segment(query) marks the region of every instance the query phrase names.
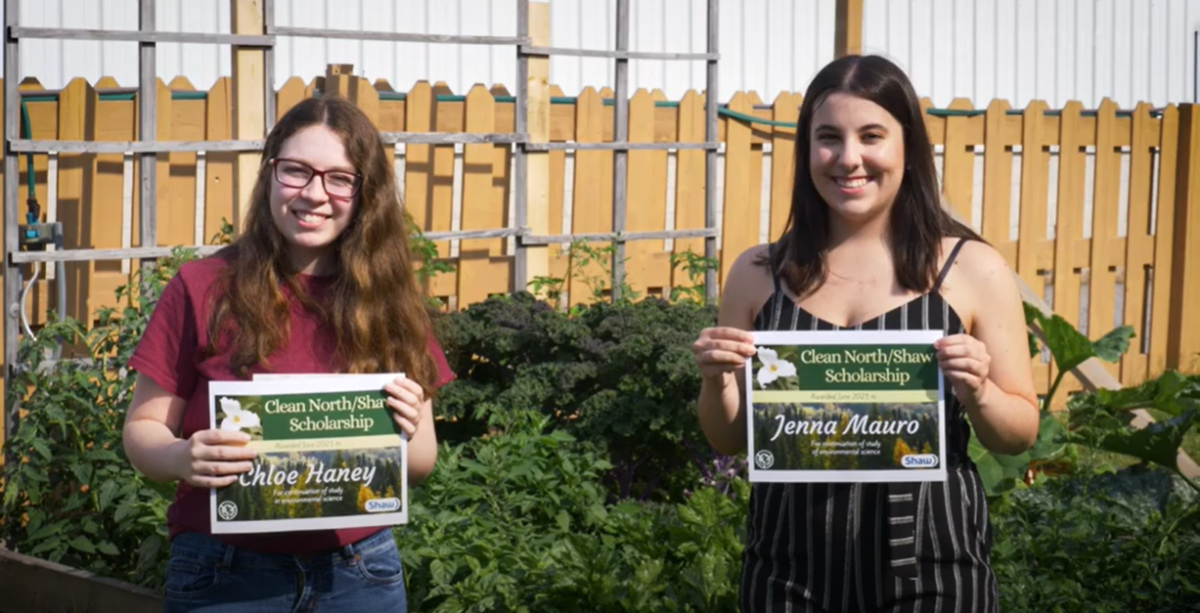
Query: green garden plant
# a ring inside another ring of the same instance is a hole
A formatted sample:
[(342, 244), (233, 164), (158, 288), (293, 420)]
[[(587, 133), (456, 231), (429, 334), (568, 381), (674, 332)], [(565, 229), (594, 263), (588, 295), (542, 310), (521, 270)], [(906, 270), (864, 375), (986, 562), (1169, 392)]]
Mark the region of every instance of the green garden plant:
[(671, 268), (673, 273), (681, 266), (689, 281), (688, 285), (678, 284), (672, 287), (669, 297), (670, 302), (689, 301), (700, 303), (707, 302), (706, 289), (704, 285), (704, 280), (707, 272), (717, 270), (719, 263), (716, 259), (696, 254), (689, 249), (682, 252), (673, 252), (670, 257)]
[(1165, 470), (1151, 470), (1139, 465), (1111, 474), (1078, 474), (1055, 477), (1039, 474), (1030, 487), (1012, 491), (992, 505), (991, 520), (995, 536), (991, 559), (998, 580), (1001, 611), (1068, 613), (1123, 613), (1129, 611), (1168, 613), (1193, 610), (1200, 595), (1200, 508), (1196, 494)]
[(458, 380), (445, 387), (439, 399), (439, 412), (448, 419), (439, 424), (440, 437), (460, 443), (485, 433), (510, 411), (533, 409), (553, 420), (554, 426), (602, 447), (613, 465), (610, 482), (614, 496), (679, 500), (684, 490), (698, 486), (702, 471), (727, 470), (708, 448), (695, 418), (694, 403), (701, 383), (688, 347), (701, 330), (716, 321), (716, 307), (690, 302), (674, 304), (650, 298), (634, 303), (580, 305), (573, 314), (563, 313), (527, 293), (497, 297), (442, 318), (441, 337)]
[[(530, 281), (527, 289), (531, 293), (565, 309), (561, 303), (568, 280), (573, 279), (587, 286), (593, 302), (609, 301), (613, 294), (609, 287), (612, 279), (612, 266), (616, 253), (616, 241), (600, 247), (579, 239), (569, 244), (567, 250), (561, 250), (558, 257), (567, 257), (566, 277), (539, 276)], [(668, 300), (673, 303), (684, 301), (703, 303), (707, 301), (704, 283), (705, 272), (717, 269), (719, 264), (715, 259), (696, 254), (690, 250), (683, 252), (672, 252), (669, 259), (673, 276), (676, 270), (681, 267), (689, 280), (688, 284), (676, 284), (670, 291)], [(619, 301), (634, 302), (640, 297), (623, 279), (618, 286)], [(598, 275), (589, 273), (594, 263), (602, 273)], [(579, 306), (570, 309), (571, 313), (578, 312)]]
[[(575, 280), (585, 285), (591, 293), (590, 298), (593, 302), (608, 301), (614, 294), (611, 289), (612, 275), (612, 266), (617, 250), (617, 242), (612, 242), (599, 246), (584, 240), (574, 240), (565, 250), (560, 248), (558, 257), (567, 257), (566, 277), (537, 276), (528, 283), (528, 290), (563, 308), (562, 300), (569, 280)], [(620, 296), (620, 300), (631, 302), (637, 299), (638, 295), (622, 278), (616, 294)], [(600, 268), (600, 274), (594, 274), (594, 268)], [(580, 307), (576, 306), (570, 312), (574, 312)]]
[(405, 211), (405, 218), (408, 229), (409, 248), (415, 262), (420, 263), (416, 270), (416, 275), (419, 282), (425, 284), (439, 274), (454, 272), (455, 267), (440, 256), (435, 242), (425, 237), (415, 223), (410, 214)]
[[(1049, 408), (1062, 382), (1072, 370), (1093, 357), (1115, 364), (1129, 348), (1134, 332), (1131, 326), (1120, 326), (1093, 342), (1057, 314), (1047, 315), (1032, 305), (1025, 304), (1026, 321), (1039, 327), (1045, 345), (1052, 357), (1056, 375), (1041, 405), (1039, 433), (1034, 447), (1021, 455), (1011, 456), (989, 452), (972, 436), (970, 451), (989, 495), (999, 495), (1023, 483), (1032, 467), (1075, 458), (1077, 445), (1127, 455), (1140, 461), (1156, 463), (1181, 476), (1175, 459), (1185, 436), (1196, 422), (1200, 401), (1200, 378), (1169, 371), (1152, 380), (1116, 391), (1100, 390), (1093, 394), (1078, 394), (1068, 400), (1066, 417), (1051, 412)], [(1152, 409), (1169, 417), (1168, 421), (1139, 430), (1131, 425), (1135, 409)], [(1031, 353), (1036, 356), (1041, 351), (1031, 334)], [(1185, 479), (1191, 486), (1200, 488), (1196, 483)]]
[[(154, 304), (179, 265), (195, 256), (189, 251), (178, 250), (170, 257), (159, 261), (154, 268), (135, 271), (131, 283), (117, 290), (120, 309), (101, 309), (96, 325), (87, 331), (76, 320), (53, 320), (39, 331), (36, 339), (23, 338), (19, 353), (21, 368), (8, 387), (7, 406), (22, 406), (16, 434), (5, 443), (11, 459), (3, 469), (5, 488), (0, 504), (9, 549), (143, 585), (160, 584), (167, 553), (165, 513), (174, 488), (144, 480), (127, 462), (121, 442), (121, 432), (135, 377), (123, 368), (141, 336)], [(82, 348), (85, 355), (53, 364), (46, 361), (59, 343)]]
[[(6, 462), (1, 474), (3, 494), (0, 498), (0, 537), (10, 549), (147, 586), (160, 586), (167, 552), (165, 513), (175, 487), (146, 481), (129, 464), (122, 448), (121, 433), (136, 374), (124, 368), (142, 335), (157, 299), (180, 265), (197, 257), (194, 250), (180, 248), (148, 269), (138, 269), (116, 293), (117, 308), (102, 308), (90, 328), (73, 319), (57, 320), (52, 313), (34, 338), (24, 337), (19, 348), (17, 373), (9, 383), (6, 407), (20, 406), (17, 430), (5, 444), (5, 452), (13, 461)], [(410, 225), (414, 258), (424, 279), (445, 271), (448, 265), (437, 259), (437, 248)], [(223, 218), (220, 230), (212, 238), (212, 244), (227, 245), (235, 238), (232, 225)], [(52, 363), (49, 358), (60, 345), (68, 359)]]
[(610, 504), (603, 479), (610, 466), (601, 449), (554, 427), (553, 419), (537, 411), (514, 410), (495, 420), (496, 432), (458, 445), (444, 443), (437, 472), (414, 493), (413, 516), (423, 518), (395, 532), (406, 565), (411, 607), (418, 612), (519, 611), (539, 612), (726, 611), (735, 609), (748, 484), (739, 480), (732, 497), (705, 487), (678, 504), (642, 503), (628, 500)]
[[(672, 258), (695, 282), (667, 299), (605, 300), (564, 312), (526, 292), (492, 299), (437, 319), (457, 379), (438, 398), (440, 451), (437, 471), (411, 494), (411, 524), (396, 529), (413, 612), (506, 611), (726, 611), (735, 609), (750, 485), (744, 479), (745, 458), (714, 455), (698, 430), (693, 405), (700, 383), (688, 347), (700, 329), (715, 322), (716, 306), (705, 302), (700, 279), (712, 262), (682, 253)], [(1015, 459), (971, 450), (992, 493), (993, 561), (1005, 612), (1178, 611), (1194, 605), (1200, 593), (1200, 498), (1193, 485), (1151, 465), (1171, 466), (1180, 441), (1195, 423), (1200, 379), (1168, 372), (1159, 378), (1115, 392), (1083, 393), (1070, 399), (1067, 414), (1051, 414), (1044, 399), (1042, 432), (1033, 451)], [(6, 450), (18, 459), (5, 465), (0, 532), (19, 551), (156, 589), (161, 589), (166, 547), (164, 514), (172, 489), (146, 482), (127, 465), (118, 439), (134, 375), (121, 370), (143, 329), (158, 293), (190, 253), (180, 251), (120, 290), (121, 308), (105, 311), (89, 330), (73, 321), (53, 321), (21, 345), (21, 370), (10, 387), (10, 402), (20, 395), (25, 413)], [(1061, 320), (1028, 315), (1046, 331), (1046, 345), (1062, 373), (1093, 355), (1115, 362), (1126, 349), (1132, 332), (1118, 329), (1093, 344)], [(1078, 470), (1053, 477), (1036, 469), (1051, 462), (1067, 462), (1084, 445), (1142, 459), (1143, 463), (1108, 475)], [(436, 245), (414, 240), (414, 259), (438, 275)], [(1133, 408), (1151, 408), (1162, 422), (1142, 431), (1127, 425)], [(46, 357), (61, 342), (79, 348), (81, 360), (49, 364)]]

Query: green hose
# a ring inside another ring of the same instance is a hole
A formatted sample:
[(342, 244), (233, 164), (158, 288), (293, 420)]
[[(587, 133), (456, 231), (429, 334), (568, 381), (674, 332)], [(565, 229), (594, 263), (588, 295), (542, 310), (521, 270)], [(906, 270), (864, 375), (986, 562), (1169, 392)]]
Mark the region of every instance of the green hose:
[[(26, 221), (28, 227), (38, 223), (38, 216), (35, 188), (35, 177), (33, 153), (29, 151), (26, 155), (27, 171), (27, 206)], [(20, 106), (21, 112), (22, 134), (24, 139), (32, 140), (31, 122), (26, 101), (23, 97)], [(26, 238), (33, 239), (37, 237), (37, 231), (30, 227), (26, 228)]]

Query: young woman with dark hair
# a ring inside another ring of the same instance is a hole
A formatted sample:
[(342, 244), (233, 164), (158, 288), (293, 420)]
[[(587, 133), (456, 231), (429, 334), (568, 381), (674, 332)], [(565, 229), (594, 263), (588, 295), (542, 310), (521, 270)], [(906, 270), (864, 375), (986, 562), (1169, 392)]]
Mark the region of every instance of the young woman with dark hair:
[(414, 276), (394, 173), (377, 129), (359, 108), (339, 97), (314, 97), (299, 103), (281, 118), (268, 137), (241, 236), (216, 255), (183, 265), (164, 290), (129, 365), (139, 376), (124, 430), (125, 448), (133, 466), (153, 480), (180, 482), (166, 520), (172, 540), (164, 597), (166, 611), (406, 611), (406, 597), (402, 568), (391, 530), (382, 528), (232, 535), (210, 535), (209, 489), (227, 486), (250, 468), (256, 452), (243, 447), (248, 435), (209, 428), (208, 382), (251, 378), (254, 373), (405, 373), (385, 387), (396, 422), (408, 436), (408, 479), (411, 487), (432, 471), (438, 450), (430, 400), (435, 390), (453, 377), (434, 337), (422, 292)]
[(806, 92), (797, 127), (793, 198), (787, 229), (777, 241), (742, 253), (725, 279), (717, 327), (704, 330), (692, 348), (704, 377), (697, 415), (711, 445), (721, 453), (734, 454), (747, 446), (742, 367), (755, 350), (750, 330), (942, 330), (947, 335), (935, 344), (947, 391), (946, 422), (948, 480), (934, 483), (756, 483), (752, 490), (741, 586), (741, 608), (746, 611), (995, 611), (996, 586), (989, 560), (991, 537), (983, 488), (967, 450), (971, 427), (987, 449), (1012, 455), (1030, 447), (1036, 438), (1038, 417), (1021, 300), (1014, 276), (1001, 255), (942, 209), (938, 181), (921, 108), (910, 81), (896, 65), (881, 57), (848, 56), (834, 61), (817, 74)]

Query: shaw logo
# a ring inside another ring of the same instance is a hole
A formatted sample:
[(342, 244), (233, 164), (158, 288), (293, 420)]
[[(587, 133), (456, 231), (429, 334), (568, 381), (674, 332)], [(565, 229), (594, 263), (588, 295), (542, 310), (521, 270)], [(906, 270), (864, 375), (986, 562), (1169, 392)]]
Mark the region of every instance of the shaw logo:
[(901, 458), (901, 463), (904, 468), (930, 468), (938, 466), (938, 457), (934, 454), (922, 454), (918, 455), (906, 455)]
[(400, 502), (398, 498), (384, 498), (382, 499), (371, 499), (366, 502), (365, 506), (365, 510), (369, 513), (389, 512), (398, 510), (400, 507)]

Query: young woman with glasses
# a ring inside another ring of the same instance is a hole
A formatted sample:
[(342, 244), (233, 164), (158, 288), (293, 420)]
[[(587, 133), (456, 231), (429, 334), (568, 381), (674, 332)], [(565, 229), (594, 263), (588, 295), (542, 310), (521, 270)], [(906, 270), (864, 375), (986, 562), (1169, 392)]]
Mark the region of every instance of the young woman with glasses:
[(380, 528), (232, 535), (210, 535), (209, 490), (229, 485), (250, 467), (256, 452), (243, 447), (249, 436), (208, 427), (208, 382), (251, 378), (254, 373), (406, 373), (385, 387), (395, 421), (408, 436), (409, 486), (419, 483), (434, 468), (437, 444), (431, 405), (431, 395), (453, 377), (434, 337), (422, 292), (414, 276), (394, 172), (375, 126), (355, 105), (338, 97), (317, 97), (300, 102), (281, 119), (269, 135), (242, 232), (234, 243), (211, 257), (184, 264), (164, 290), (129, 366), (139, 377), (124, 429), (125, 448), (133, 466), (153, 480), (180, 482), (166, 518), (172, 540), (164, 597), (165, 611), (406, 611), (406, 596), (400, 559), (390, 529)]

